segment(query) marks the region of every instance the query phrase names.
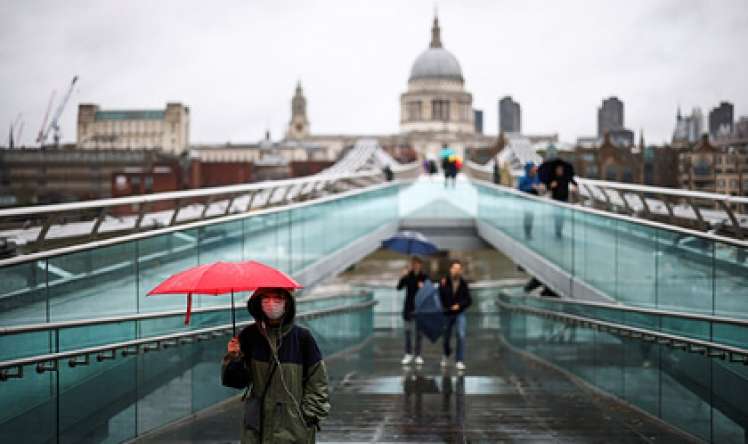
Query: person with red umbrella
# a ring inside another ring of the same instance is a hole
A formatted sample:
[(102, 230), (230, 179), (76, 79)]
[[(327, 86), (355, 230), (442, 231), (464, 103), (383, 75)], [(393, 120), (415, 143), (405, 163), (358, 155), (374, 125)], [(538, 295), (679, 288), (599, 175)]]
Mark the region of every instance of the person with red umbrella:
[[(243, 426), (241, 432), (241, 443), (286, 442), (315, 442), (317, 423), (326, 417), (330, 408), (326, 367), (316, 342), (309, 330), (295, 325), (295, 302), (290, 290), (302, 288), (300, 284), (282, 272), (256, 261), (240, 262), (218, 262), (197, 266), (173, 275), (148, 293), (149, 295), (172, 294), (187, 294), (186, 326), (190, 322), (193, 294), (231, 294), (231, 310), (234, 335), (228, 344), (228, 351), (222, 362), (221, 380), (223, 385), (245, 390)], [(234, 301), (234, 293), (255, 290), (247, 303), (247, 309), (256, 322), (244, 328), (237, 337)]]
[(308, 329), (295, 325), (294, 320), (296, 312), (294, 298), (286, 288), (258, 288), (247, 302), (247, 309), (256, 322), (246, 327), (228, 343), (228, 350), (223, 360), (221, 377), (223, 385), (246, 390), (243, 397), (245, 404), (241, 443), (290, 442), (314, 442), (319, 422), (326, 417), (330, 409), (327, 371), (320, 351), (314, 338)]

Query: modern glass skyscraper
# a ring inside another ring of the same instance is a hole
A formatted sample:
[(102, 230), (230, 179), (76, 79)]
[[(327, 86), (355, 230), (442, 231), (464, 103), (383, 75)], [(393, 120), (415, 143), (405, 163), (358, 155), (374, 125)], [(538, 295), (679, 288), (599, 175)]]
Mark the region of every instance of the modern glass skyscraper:
[(616, 97), (613, 96), (603, 100), (602, 105), (598, 110), (598, 137), (603, 137), (605, 133), (624, 129), (624, 103)]
[(508, 133), (521, 133), (521, 109), (520, 104), (514, 101), (511, 96), (506, 96), (499, 100), (499, 128), (501, 132)]

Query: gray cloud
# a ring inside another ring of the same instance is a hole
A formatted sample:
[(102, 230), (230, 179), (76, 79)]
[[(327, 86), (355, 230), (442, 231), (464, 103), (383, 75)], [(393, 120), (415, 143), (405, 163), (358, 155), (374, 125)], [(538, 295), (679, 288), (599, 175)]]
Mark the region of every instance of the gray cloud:
[[(160, 108), (168, 101), (182, 101), (192, 107), (192, 140), (198, 142), (249, 141), (259, 139), (267, 127), (279, 137), (289, 117), (289, 103), (295, 81), (302, 79), (307, 94), (313, 133), (386, 133), (398, 131), (399, 94), (404, 91), (411, 62), (428, 44), (433, 1), (246, 1), (200, 2), (196, 1), (122, 2), (46, 1), (24, 2), (0, 0), (0, 129), (22, 111), (26, 121), (24, 142), (29, 143), (39, 126), (50, 90), (62, 91), (75, 73), (81, 80), (62, 121), (64, 140), (74, 140), (76, 107), (79, 102), (96, 102), (107, 108)], [(527, 132), (559, 132), (566, 141), (595, 132), (596, 108), (604, 96), (616, 94), (626, 102), (626, 125), (633, 129), (644, 129), (648, 141), (659, 142), (670, 138), (676, 106), (710, 108), (725, 98), (735, 102), (737, 113), (748, 114), (748, 6), (743, 0), (695, 1), (483, 1), (439, 2), (444, 44), (460, 61), (476, 107), (483, 109), (487, 132), (497, 132), (496, 101), (501, 95), (512, 94), (523, 106), (523, 124)]]

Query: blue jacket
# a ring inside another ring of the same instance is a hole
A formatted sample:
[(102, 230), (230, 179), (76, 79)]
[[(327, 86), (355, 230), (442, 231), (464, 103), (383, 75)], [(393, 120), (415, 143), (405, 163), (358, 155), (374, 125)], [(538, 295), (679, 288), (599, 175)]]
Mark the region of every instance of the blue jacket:
[(540, 184), (540, 181), (537, 173), (531, 177), (530, 174), (531, 169), (535, 166), (533, 162), (527, 162), (524, 167), (525, 171), (525, 175), (520, 178), (518, 184), (518, 189), (521, 191), (532, 194), (539, 194), (535, 188), (535, 187)]

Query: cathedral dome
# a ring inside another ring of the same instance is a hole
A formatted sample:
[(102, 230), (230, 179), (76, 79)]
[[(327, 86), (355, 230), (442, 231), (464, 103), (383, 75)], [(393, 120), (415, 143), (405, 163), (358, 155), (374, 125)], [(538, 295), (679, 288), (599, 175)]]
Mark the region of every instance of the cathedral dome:
[(412, 67), (409, 79), (411, 81), (418, 79), (439, 79), (463, 81), (463, 77), (461, 68), (457, 59), (453, 54), (441, 47), (429, 48), (418, 56)]
[(461, 68), (457, 59), (454, 55), (442, 47), (439, 23), (435, 16), (431, 32), (432, 36), (429, 48), (420, 54), (416, 59), (412, 67), (408, 82), (420, 79), (447, 80), (464, 82)]
[(472, 104), (472, 95), (465, 90), (463, 73), (457, 58), (450, 52), (443, 48), (438, 18), (434, 17), (429, 48), (422, 52), (413, 63), (408, 81), (407, 91), (400, 96), (400, 129), (402, 133), (421, 134), (471, 134), (475, 132)]

